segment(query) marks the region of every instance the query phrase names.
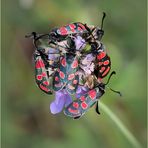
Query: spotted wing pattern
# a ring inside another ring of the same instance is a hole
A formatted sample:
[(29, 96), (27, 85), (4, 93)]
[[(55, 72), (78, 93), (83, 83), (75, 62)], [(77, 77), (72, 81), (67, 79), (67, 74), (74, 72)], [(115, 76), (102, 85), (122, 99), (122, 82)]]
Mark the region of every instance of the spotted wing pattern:
[(100, 78), (104, 78), (109, 72), (111, 68), (111, 63), (110, 58), (105, 51), (101, 50), (100, 50), (97, 56), (97, 64), (98, 62), (97, 71), (98, 71), (97, 74), (98, 72), (97, 77)]
[(66, 76), (67, 78), (66, 71), (66, 59), (63, 55), (63, 57), (61, 57), (60, 61), (59, 68), (57, 68), (57, 70), (55, 72), (53, 82), (53, 87), (54, 91), (58, 91), (64, 87), (67, 81), (67, 80)]
[(79, 79), (78, 72), (77, 73), (78, 69), (78, 61), (77, 57), (72, 56), (70, 57), (65, 55), (61, 58), (59, 68), (58, 67), (54, 75), (53, 86), (54, 91), (58, 91), (64, 87), (66, 87), (66, 88), (68, 92), (68, 93), (72, 94), (76, 92), (77, 87)]
[(35, 76), (36, 82), (39, 88), (43, 91), (48, 94), (51, 94), (52, 93), (51, 88), (51, 86), (49, 78), (47, 74), (47, 70), (46, 70), (44, 62), (39, 53), (36, 51), (35, 55), (34, 53), (35, 63)]
[(104, 93), (105, 92), (98, 87), (93, 89), (89, 91), (87, 92), (89, 93), (87, 93), (79, 98), (79, 99), (73, 101), (64, 111), (65, 115), (75, 118), (79, 118), (80, 117), (84, 114), (85, 114), (86, 110), (87, 112), (89, 108), (95, 104), (98, 100)]
[[(96, 77), (101, 79), (105, 77), (109, 72), (111, 67), (111, 63), (110, 58), (107, 54), (103, 44), (100, 41), (104, 33), (103, 29), (103, 21), (105, 17), (105, 12), (102, 19), (101, 29), (97, 27), (92, 26), (88, 26), (85, 24), (79, 22), (68, 24), (59, 28), (52, 29), (50, 33), (46, 34), (39, 35), (34, 32), (30, 35), (34, 37), (34, 44), (36, 48), (35, 52), (39, 52), (34, 56), (35, 64), (35, 72), (36, 82), (41, 90), (51, 95), (52, 90), (56, 92), (62, 89), (67, 90), (67, 94), (72, 94), (76, 93), (77, 88), (80, 83), (80, 79), (84, 78), (81, 83), (82, 86), (89, 86), (90, 90), (79, 98), (68, 105), (64, 111), (65, 115), (75, 118), (81, 117), (91, 107), (97, 102), (104, 93), (105, 87), (104, 83), (101, 87), (101, 81), (97, 81)], [(92, 56), (87, 56), (86, 60), (81, 61), (85, 55), (90, 53), (91, 51), (95, 57), (92, 61)], [(49, 47), (51, 49), (48, 51)]]
[(78, 69), (78, 58), (76, 57), (70, 57), (72, 58), (67, 58), (67, 83), (66, 88), (68, 92), (68, 93), (73, 94), (75, 93), (78, 85), (79, 80)]
[(56, 33), (59, 35), (66, 36), (70, 34), (82, 33), (87, 32), (86, 28), (85, 28), (84, 24), (78, 22), (76, 23), (72, 23), (65, 26), (61, 27), (60, 28), (56, 30)]

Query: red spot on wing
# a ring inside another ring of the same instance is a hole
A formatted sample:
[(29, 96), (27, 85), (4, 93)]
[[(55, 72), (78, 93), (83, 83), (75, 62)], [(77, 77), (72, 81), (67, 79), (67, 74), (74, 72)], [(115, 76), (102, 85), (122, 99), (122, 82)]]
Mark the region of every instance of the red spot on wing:
[(80, 99), (83, 103), (86, 99), (84, 96), (81, 96)]
[(82, 108), (85, 109), (88, 107), (88, 106), (86, 102), (82, 102), (81, 105)]
[(85, 26), (80, 23), (79, 24), (80, 28), (83, 28), (81, 29), (86, 30)]
[(93, 90), (90, 90), (88, 93), (90, 98), (93, 100), (96, 98), (96, 92), (93, 88)]
[(73, 29), (70, 30), (74, 33), (76, 31)]
[(74, 60), (71, 66), (73, 68), (77, 68), (78, 66), (78, 60)]
[(49, 82), (48, 81), (44, 81), (43, 84), (47, 86), (49, 85)]
[(36, 63), (35, 67), (38, 69), (44, 67), (45, 67), (44, 62), (41, 60), (37, 60)]
[(45, 77), (47, 76), (46, 72), (42, 72), (42, 76)]
[(74, 74), (70, 74), (68, 77), (68, 80), (72, 80), (75, 76)]
[(73, 80), (73, 84), (77, 84), (79, 82), (77, 80)]
[(99, 62), (99, 66), (101, 66), (103, 63), (104, 62)]
[(59, 81), (59, 77), (56, 76), (55, 79), (55, 81)]
[(109, 60), (107, 60), (103, 62), (104, 65), (108, 65), (109, 64)]
[(79, 29), (77, 30), (82, 31), (82, 28), (80, 27), (77, 28)]
[(65, 75), (61, 70), (59, 74), (60, 76), (60, 78), (64, 79), (65, 77)]
[(106, 55), (107, 54), (103, 51), (101, 52), (97, 55), (97, 59), (99, 60), (103, 59)]
[(101, 67), (100, 72), (101, 74), (105, 69), (105, 67)]
[(61, 61), (62, 66), (65, 67), (66, 65), (66, 59), (64, 57)]
[(72, 102), (74, 103), (72, 104), (74, 108), (78, 108), (79, 106), (80, 105), (76, 102)]
[(68, 111), (73, 114), (78, 114), (78, 110), (74, 110), (70, 108), (68, 108)]
[(67, 30), (65, 27), (62, 27), (58, 30), (60, 30), (60, 34), (63, 35), (67, 35), (68, 31)]
[(39, 87), (46, 92), (50, 91), (49, 90), (49, 89), (44, 86), (41, 84), (40, 83)]
[(109, 66), (104, 72), (102, 75), (103, 76), (104, 76), (109, 72), (110, 68)]
[(77, 27), (73, 24), (69, 24), (69, 26), (71, 29), (75, 29)]
[(42, 80), (42, 75), (38, 75), (36, 76), (37, 80), (40, 80), (38, 81)]

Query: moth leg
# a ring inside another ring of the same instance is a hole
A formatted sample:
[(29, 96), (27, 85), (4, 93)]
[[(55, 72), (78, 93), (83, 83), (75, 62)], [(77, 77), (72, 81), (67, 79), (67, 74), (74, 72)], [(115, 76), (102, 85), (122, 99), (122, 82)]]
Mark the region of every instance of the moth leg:
[(77, 116), (72, 119), (78, 119), (82, 116)]
[(35, 76), (36, 82), (39, 88), (43, 91), (48, 94), (52, 94), (52, 89), (51, 91), (52, 87), (51, 76), (49, 76), (49, 72), (51, 71), (48, 71), (47, 67), (46, 69), (47, 60), (45, 63), (45, 61), (42, 57), (41, 53), (36, 50), (34, 54), (35, 68)]

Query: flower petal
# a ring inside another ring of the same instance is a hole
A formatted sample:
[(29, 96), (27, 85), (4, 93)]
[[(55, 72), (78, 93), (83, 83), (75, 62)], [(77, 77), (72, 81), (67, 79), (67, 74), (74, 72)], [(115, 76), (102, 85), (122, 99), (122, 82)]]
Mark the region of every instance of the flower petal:
[(51, 60), (57, 60), (59, 58), (59, 54), (48, 54), (48, 59)]
[(74, 39), (76, 47), (77, 50), (82, 49), (83, 49), (86, 44), (84, 39), (80, 36), (78, 36)]
[(87, 87), (81, 86), (79, 85), (76, 92), (76, 98), (80, 98), (82, 95), (86, 94), (89, 90), (89, 88)]
[(67, 107), (72, 101), (72, 100), (71, 96), (67, 93), (65, 96), (65, 107)]
[(57, 60), (58, 57), (59, 59), (59, 50), (58, 49), (50, 48), (49, 47), (48, 54), (48, 59), (51, 60)]
[(56, 114), (62, 111), (63, 108), (65, 103), (65, 96), (62, 90), (58, 91), (57, 91), (55, 95), (55, 99), (50, 105), (50, 110), (52, 114)]

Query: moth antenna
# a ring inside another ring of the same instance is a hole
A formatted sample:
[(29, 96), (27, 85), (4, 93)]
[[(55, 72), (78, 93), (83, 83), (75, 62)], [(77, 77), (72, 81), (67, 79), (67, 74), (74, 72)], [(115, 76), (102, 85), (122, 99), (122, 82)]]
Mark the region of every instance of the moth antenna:
[[(114, 71), (113, 70), (109, 77), (107, 81), (104, 85), (107, 85), (109, 83), (110, 79), (114, 73), (115, 74), (117, 73)], [(122, 96), (121, 92), (113, 89), (108, 86), (107, 86), (110, 90), (120, 95), (121, 96)]]
[(103, 25), (105, 17), (106, 17), (106, 13), (104, 11), (103, 14), (101, 25), (101, 31), (103, 29)]
[(35, 40), (37, 36), (37, 33), (35, 32), (30, 33), (32, 34), (26, 35), (25, 34), (25, 38), (29, 38), (33, 37)]
[(111, 74), (110, 74), (108, 79), (106, 83), (104, 84), (107, 85), (109, 83), (110, 79), (114, 73), (115, 74), (117, 73), (114, 71), (112, 71)]
[(120, 95), (120, 98), (122, 96), (121, 92), (113, 89), (109, 87), (108, 87), (110, 90)]

